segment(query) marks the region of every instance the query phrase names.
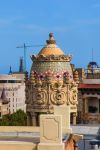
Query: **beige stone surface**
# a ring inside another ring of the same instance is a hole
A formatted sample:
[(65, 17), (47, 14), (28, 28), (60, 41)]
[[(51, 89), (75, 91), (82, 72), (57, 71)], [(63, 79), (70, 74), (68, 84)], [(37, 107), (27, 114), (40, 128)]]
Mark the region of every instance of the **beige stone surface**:
[(57, 115), (62, 115), (62, 132), (65, 133), (71, 133), (72, 131), (71, 127), (70, 126), (70, 106), (54, 106), (54, 114)]
[(64, 150), (64, 143), (60, 144), (52, 144), (54, 143), (50, 144), (49, 143), (47, 144), (41, 144), (41, 142), (38, 146), (38, 150)]
[(64, 136), (64, 134), (68, 134), (72, 133), (72, 129), (70, 128), (62, 127), (62, 132)]
[(40, 127), (24, 126), (0, 126), (0, 132), (40, 132)]
[(62, 116), (60, 115), (41, 115), (40, 118), (40, 143), (62, 143)]
[(37, 150), (36, 144), (31, 143), (27, 142), (9, 142), (4, 141), (0, 142), (0, 150)]

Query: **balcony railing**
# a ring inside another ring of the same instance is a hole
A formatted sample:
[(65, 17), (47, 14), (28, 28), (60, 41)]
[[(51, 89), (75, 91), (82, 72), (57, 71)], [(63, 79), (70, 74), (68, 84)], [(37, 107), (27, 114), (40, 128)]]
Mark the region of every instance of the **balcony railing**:
[(100, 73), (86, 73), (86, 79), (100, 79)]

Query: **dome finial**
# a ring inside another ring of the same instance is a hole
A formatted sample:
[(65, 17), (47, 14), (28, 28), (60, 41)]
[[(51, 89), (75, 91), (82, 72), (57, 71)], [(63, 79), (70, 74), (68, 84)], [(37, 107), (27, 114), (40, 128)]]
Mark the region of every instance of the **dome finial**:
[(49, 33), (49, 38), (52, 38), (53, 37), (53, 33)]
[(46, 41), (48, 45), (49, 44), (56, 44), (56, 41), (54, 40), (53, 33), (49, 33), (49, 40)]

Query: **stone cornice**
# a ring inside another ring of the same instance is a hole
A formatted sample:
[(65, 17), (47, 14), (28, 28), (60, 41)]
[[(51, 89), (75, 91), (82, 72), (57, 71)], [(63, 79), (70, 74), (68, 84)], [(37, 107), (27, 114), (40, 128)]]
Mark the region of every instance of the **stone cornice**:
[(72, 55), (51, 55), (47, 56), (43, 55), (36, 55), (38, 56), (32, 55), (31, 58), (33, 62), (38, 61), (46, 61), (44, 62), (49, 61), (58, 61), (56, 62), (60, 61), (58, 62), (62, 61), (66, 62), (70, 62), (72, 58)]

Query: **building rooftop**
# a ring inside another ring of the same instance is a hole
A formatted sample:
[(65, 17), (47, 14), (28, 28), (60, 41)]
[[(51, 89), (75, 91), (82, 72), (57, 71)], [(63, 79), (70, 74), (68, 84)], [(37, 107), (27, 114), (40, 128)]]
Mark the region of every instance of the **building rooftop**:
[(100, 89), (100, 84), (88, 84), (80, 83), (79, 85), (79, 89), (84, 88), (91, 88), (96, 89)]

